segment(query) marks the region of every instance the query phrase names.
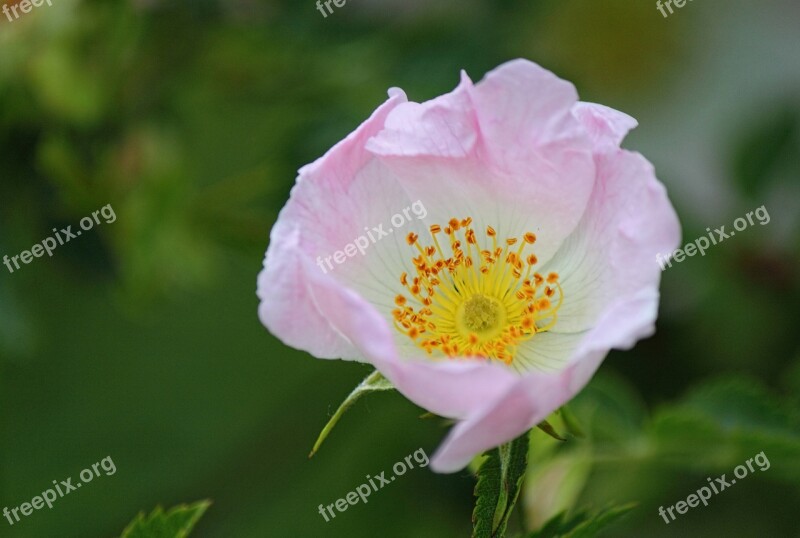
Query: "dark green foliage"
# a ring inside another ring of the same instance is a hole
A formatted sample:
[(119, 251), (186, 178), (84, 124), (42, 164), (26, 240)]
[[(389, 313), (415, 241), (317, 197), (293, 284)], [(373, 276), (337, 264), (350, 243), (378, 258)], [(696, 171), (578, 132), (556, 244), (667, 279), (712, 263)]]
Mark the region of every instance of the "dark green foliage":
[(183, 505), (175, 507), (168, 511), (157, 507), (149, 516), (142, 513), (125, 529), (120, 538), (186, 538), (211, 504), (209, 501), (202, 501), (189, 505)]
[(597, 511), (584, 510), (569, 517), (564, 513), (557, 514), (543, 526), (539, 531), (529, 534), (524, 538), (592, 538), (599, 535), (603, 531), (610, 527), (635, 508), (635, 504), (607, 508)]

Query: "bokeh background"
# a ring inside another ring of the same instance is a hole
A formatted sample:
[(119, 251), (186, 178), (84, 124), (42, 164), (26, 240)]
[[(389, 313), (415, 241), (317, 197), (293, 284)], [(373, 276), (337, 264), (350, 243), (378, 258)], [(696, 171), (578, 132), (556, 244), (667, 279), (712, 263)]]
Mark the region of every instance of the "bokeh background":
[[(324, 19), (311, 0), (54, 1), (14, 21), (0, 18), (0, 254), (14, 255), (110, 202), (118, 217), (11, 274), (0, 265), (0, 411), (2, 418), (0, 504), (13, 507), (110, 454), (118, 470), (12, 526), (0, 519), (0, 535), (14, 537), (100, 537), (117, 535), (138, 511), (204, 499), (214, 500), (194, 537), (459, 537), (469, 535), (473, 479), (468, 471), (446, 476), (418, 468), (327, 524), (316, 511), (422, 446), (430, 456), (447, 430), (394, 392), (369, 396), (346, 415), (314, 460), (306, 455), (330, 413), (369, 369), (353, 363), (319, 361), (282, 345), (257, 322), (255, 284), (273, 223), (300, 166), (314, 159), (358, 125), (398, 85), (418, 102), (453, 89), (463, 67), (476, 81), (501, 61), (528, 57), (576, 84), (583, 100), (600, 102), (632, 114), (641, 124), (624, 144), (652, 159), (682, 219), (685, 243), (764, 204), (772, 219), (665, 271), (658, 334), (630, 351), (612, 353), (588, 389), (571, 406), (588, 435), (562, 443), (534, 435), (531, 471), (514, 528), (534, 528), (559, 510), (637, 501), (640, 506), (609, 536), (683, 536), (800, 537), (800, 410), (799, 281), (800, 221), (800, 4), (795, 0), (697, 0), (664, 19), (651, 0), (351, 0)], [(658, 505), (669, 506), (763, 450), (772, 464), (668, 525), (657, 515)]]

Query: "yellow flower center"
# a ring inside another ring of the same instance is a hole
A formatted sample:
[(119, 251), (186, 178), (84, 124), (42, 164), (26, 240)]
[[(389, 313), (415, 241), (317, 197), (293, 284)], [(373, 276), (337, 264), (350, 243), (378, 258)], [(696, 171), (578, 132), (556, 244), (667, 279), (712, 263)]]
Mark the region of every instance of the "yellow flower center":
[(456, 314), (456, 318), (459, 323), (459, 332), (464, 333), (477, 333), (479, 336), (489, 334), (495, 335), (505, 322), (505, 309), (501, 303), (495, 299), (480, 294), (476, 294), (461, 304), (458, 309)]
[[(563, 292), (556, 273), (549, 273), (546, 277), (532, 270), (539, 260), (532, 252), (524, 254), (525, 249), (536, 242), (535, 234), (528, 232), (520, 238), (506, 238), (504, 247), (499, 246), (495, 229), (487, 227), (485, 245), (480, 244), (471, 225), (472, 218), (460, 220), (453, 218), (444, 229), (436, 224), (429, 227), (434, 245), (420, 246), (417, 234), (409, 233), (407, 243), (417, 248), (420, 256), (412, 258), (416, 274), (410, 279), (406, 272), (399, 277), (410, 296), (401, 293), (395, 299), (396, 308), (392, 312), (396, 329), (428, 353), (450, 357), (475, 356), (511, 364), (519, 344), (551, 329), (557, 321), (557, 313), (563, 301)], [(449, 241), (449, 256), (445, 255), (438, 238), (443, 232)]]

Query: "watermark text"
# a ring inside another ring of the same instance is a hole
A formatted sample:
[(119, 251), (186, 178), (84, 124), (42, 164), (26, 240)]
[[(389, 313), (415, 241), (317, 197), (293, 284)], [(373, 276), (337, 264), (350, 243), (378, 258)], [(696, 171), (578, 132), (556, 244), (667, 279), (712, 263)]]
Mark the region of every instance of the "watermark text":
[(362, 235), (358, 237), (352, 242), (344, 246), (343, 250), (336, 251), (334, 254), (325, 257), (317, 256), (317, 264), (324, 273), (334, 269), (331, 259), (339, 266), (346, 261), (348, 257), (354, 257), (358, 251), (363, 256), (367, 248), (372, 244), (394, 232), (397, 228), (401, 227), (407, 222), (412, 222), (411, 213), (419, 220), (424, 219), (427, 215), (427, 211), (421, 201), (418, 200), (410, 206), (395, 214), (391, 217), (390, 221), (394, 228), (385, 229), (383, 224), (374, 227), (370, 230), (367, 226), (364, 229), (367, 235)]
[(394, 464), (392, 468), (394, 475), (387, 478), (385, 470), (379, 474), (374, 476), (366, 475), (367, 481), (346, 494), (345, 496), (326, 506), (320, 504), (318, 510), (327, 523), (336, 516), (334, 509), (341, 513), (345, 511), (352, 505), (356, 505), (359, 501), (366, 504), (370, 495), (388, 485), (398, 477), (403, 475), (409, 470), (414, 468), (414, 461), (421, 467), (427, 467), (429, 463), (429, 459), (424, 450), (421, 448)]
[(116, 215), (110, 203), (98, 210), (93, 212), (91, 216), (84, 217), (79, 221), (80, 230), (72, 231), (72, 225), (66, 227), (60, 230), (53, 228), (54, 236), (48, 237), (41, 242), (34, 245), (30, 250), (26, 250), (17, 255), (9, 257), (8, 255), (3, 255), (3, 263), (11, 273), (20, 269), (20, 261), (24, 264), (28, 264), (35, 258), (41, 257), (45, 253), (51, 258), (53, 251), (58, 247), (81, 235), (83, 231), (88, 231), (96, 224), (102, 224), (99, 217), (102, 216), (106, 224), (110, 224), (116, 221)]
[(657, 253), (656, 260), (663, 271), (667, 266), (672, 267), (672, 261), (679, 262), (683, 261), (686, 256), (691, 257), (699, 252), (701, 256), (705, 256), (706, 250), (735, 235), (737, 231), (742, 231), (755, 224), (753, 217), (755, 216), (759, 224), (763, 226), (770, 222), (770, 216), (764, 205), (753, 211), (747, 212), (746, 217), (740, 217), (735, 220), (733, 224), (734, 229), (726, 233), (726, 226), (722, 226), (712, 231), (711, 228), (706, 228), (708, 236), (702, 236), (669, 254)]
[[(706, 507), (713, 494), (718, 494), (735, 484), (737, 480), (745, 478), (749, 473), (753, 473), (755, 470), (753, 463), (757, 465), (759, 470), (763, 472), (770, 468), (770, 463), (764, 452), (764, 450), (733, 470), (736, 478), (728, 480), (725, 474), (713, 480), (707, 477), (708, 485), (700, 488), (694, 493), (689, 495), (685, 501), (681, 500), (674, 505), (670, 506), (665, 510), (663, 506), (659, 507), (658, 513), (664, 520), (668, 524), (676, 519), (673, 509), (680, 515), (684, 514), (691, 508), (697, 507), (701, 502)], [(666, 518), (668, 513), (671, 519)]]
[(80, 480), (73, 484), (71, 477), (59, 482), (53, 480), (53, 488), (48, 489), (36, 496), (29, 502), (25, 502), (14, 508), (3, 507), (3, 515), (11, 526), (20, 521), (20, 514), (24, 517), (30, 516), (34, 510), (41, 510), (45, 505), (52, 510), (54, 502), (90, 482), (96, 477), (100, 477), (100, 469), (104, 471), (106, 476), (110, 476), (116, 473), (117, 469), (111, 457), (109, 456), (99, 462), (95, 463), (89, 468), (82, 470), (79, 475)]

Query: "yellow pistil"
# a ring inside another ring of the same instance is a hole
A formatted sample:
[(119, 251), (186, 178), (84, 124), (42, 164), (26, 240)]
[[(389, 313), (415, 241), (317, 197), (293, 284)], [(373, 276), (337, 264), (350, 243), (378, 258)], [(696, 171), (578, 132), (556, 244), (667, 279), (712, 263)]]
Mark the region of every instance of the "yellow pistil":
[[(430, 227), (433, 246), (421, 246), (418, 235), (410, 233), (406, 242), (419, 253), (412, 260), (416, 274), (401, 273), (400, 283), (408, 292), (395, 297), (395, 308), (392, 312), (396, 329), (410, 338), (429, 354), (450, 357), (476, 356), (512, 364), (518, 345), (553, 327), (557, 320), (557, 313), (563, 301), (563, 293), (557, 273), (552, 272), (544, 276), (533, 270), (539, 259), (531, 252), (524, 254), (525, 249), (536, 243), (536, 235), (530, 232), (498, 242), (496, 230), (489, 226), (486, 230), (486, 245), (482, 247), (471, 224), (472, 218), (460, 219), (452, 218), (445, 227), (435, 224)], [(438, 236), (443, 233), (449, 244), (449, 253), (447, 257)]]

